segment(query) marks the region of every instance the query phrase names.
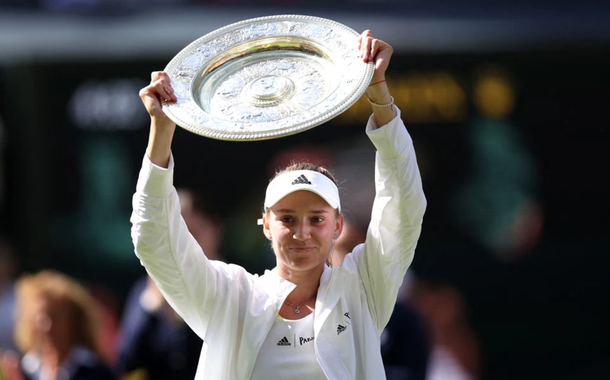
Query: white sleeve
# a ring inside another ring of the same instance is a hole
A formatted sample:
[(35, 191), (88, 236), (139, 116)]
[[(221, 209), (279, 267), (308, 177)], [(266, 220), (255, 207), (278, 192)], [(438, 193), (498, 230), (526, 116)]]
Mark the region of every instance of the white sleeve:
[(375, 177), (375, 185), (376, 193), (365, 243), (354, 252), (359, 262), (359, 270), (365, 289), (369, 307), (380, 334), (390, 318), (402, 280), (413, 259), (426, 207), (426, 201), (412, 140), (400, 116), (400, 112), (397, 108), (397, 116), (387, 124), (377, 129), (372, 116), (365, 131), (376, 148)]
[(170, 166), (166, 169), (155, 165), (145, 156), (136, 187), (136, 192), (133, 197), (132, 229), (131, 233), (136, 255), (157, 285), (168, 302), (185, 321), (199, 336), (203, 337), (209, 321), (215, 313), (226, 313), (227, 304), (217, 301), (223, 299), (230, 290), (231, 272), (244, 271), (241, 267), (231, 266), (221, 262), (208, 260), (199, 245), (190, 233), (180, 213), (180, 205), (177, 193), (173, 185), (173, 158), (170, 159)]

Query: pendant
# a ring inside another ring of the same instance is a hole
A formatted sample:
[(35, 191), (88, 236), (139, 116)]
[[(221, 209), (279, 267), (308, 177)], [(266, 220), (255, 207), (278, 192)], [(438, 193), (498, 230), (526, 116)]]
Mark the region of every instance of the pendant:
[(298, 307), (296, 307), (294, 311), (297, 315), (298, 314), (300, 313), (300, 306)]

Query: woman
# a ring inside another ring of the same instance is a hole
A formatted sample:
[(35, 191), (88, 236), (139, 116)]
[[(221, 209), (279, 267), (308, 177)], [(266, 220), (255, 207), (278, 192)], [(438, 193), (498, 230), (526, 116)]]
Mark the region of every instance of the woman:
[(19, 367), (11, 363), (11, 357), (2, 358), (5, 371), (13, 374), (8, 379), (17, 380), (23, 378), (33, 380), (110, 380), (115, 378), (110, 369), (100, 358), (96, 340), (97, 328), (95, 313), (95, 302), (86, 289), (71, 278), (59, 273), (47, 270), (20, 278), (17, 284), (17, 321), (15, 331), (15, 341), (20, 351), (24, 353)]
[(412, 143), (390, 95), (384, 76), (392, 54), (392, 47), (366, 31), (357, 39), (363, 61), (375, 61), (375, 73), (366, 94), (374, 110), (365, 131), (377, 149), (376, 166), (377, 193), (366, 241), (354, 249), (339, 268), (328, 266), (333, 241), (342, 233), (343, 220), (337, 186), (326, 170), (313, 166), (293, 167), (277, 175), (268, 185), (262, 218), (263, 233), (271, 242), (278, 266), (260, 277), (248, 273), (241, 267), (207, 259), (187, 228), (179, 213), (179, 202), (172, 184), (173, 163), (170, 147), (176, 126), (163, 112), (160, 100), (176, 101), (168, 75), (162, 72), (153, 72), (150, 85), (141, 90), (140, 95), (151, 118), (149, 141), (133, 202), (132, 232), (136, 253), (171, 305), (204, 341), (196, 379), (385, 379), (379, 347), (380, 335), (391, 315), (402, 278), (412, 260), (426, 204)]

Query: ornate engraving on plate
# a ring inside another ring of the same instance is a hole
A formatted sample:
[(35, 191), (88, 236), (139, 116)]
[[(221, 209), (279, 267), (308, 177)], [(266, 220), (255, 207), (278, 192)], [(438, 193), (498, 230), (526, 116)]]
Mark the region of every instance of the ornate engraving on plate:
[(284, 15), (253, 19), (226, 26), (196, 40), (181, 51), (165, 68), (171, 79), (179, 102), (164, 104), (167, 115), (183, 128), (207, 137), (226, 140), (256, 140), (274, 138), (292, 134), (315, 127), (344, 111), (364, 93), (373, 73), (373, 65), (362, 63), (356, 44), (358, 34), (345, 26), (330, 20), (306, 16)]

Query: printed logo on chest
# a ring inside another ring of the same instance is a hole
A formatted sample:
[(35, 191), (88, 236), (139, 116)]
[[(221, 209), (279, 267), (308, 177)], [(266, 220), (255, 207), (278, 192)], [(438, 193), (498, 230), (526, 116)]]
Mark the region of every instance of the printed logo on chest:
[(351, 323), (351, 318), (349, 310), (348, 312), (343, 313), (344, 319), (344, 324), (338, 324), (337, 329), (337, 335), (339, 335), (345, 331), (346, 331), (348, 327)]
[(312, 342), (315, 338), (316, 337), (299, 337), (299, 341), (300, 345), (302, 345), (306, 343)]

